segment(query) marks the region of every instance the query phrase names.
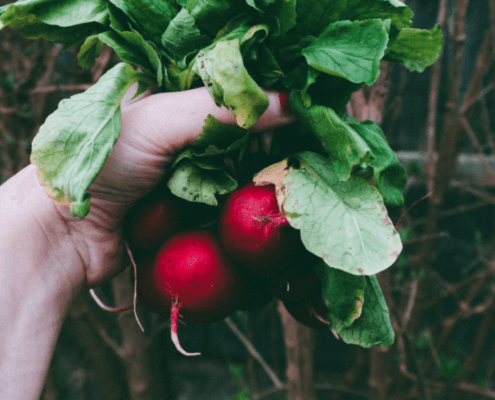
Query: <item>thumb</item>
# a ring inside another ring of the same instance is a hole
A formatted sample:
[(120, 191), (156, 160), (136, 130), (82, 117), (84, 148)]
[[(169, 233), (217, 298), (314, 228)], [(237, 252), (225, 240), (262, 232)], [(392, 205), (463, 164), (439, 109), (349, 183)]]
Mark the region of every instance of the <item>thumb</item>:
[[(222, 123), (237, 125), (235, 117), (225, 106), (218, 107), (205, 87), (180, 92), (170, 92), (151, 95), (130, 104), (123, 110), (122, 118), (123, 124), (131, 124), (141, 132), (146, 132), (146, 136), (158, 147), (158, 151), (164, 154), (174, 153), (185, 146), (193, 143), (200, 136), (206, 118), (211, 115)], [(296, 119), (287, 105), (287, 95), (276, 91), (264, 91), (270, 101), (267, 109), (259, 119), (248, 131), (257, 132), (273, 129), (294, 122)]]

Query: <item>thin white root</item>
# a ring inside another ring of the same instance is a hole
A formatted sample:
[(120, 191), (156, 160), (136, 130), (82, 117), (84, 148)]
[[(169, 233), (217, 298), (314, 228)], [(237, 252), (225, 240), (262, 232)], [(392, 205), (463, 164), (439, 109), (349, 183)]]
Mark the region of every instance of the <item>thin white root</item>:
[(177, 298), (172, 302), (170, 319), (171, 323), (171, 338), (177, 350), (182, 354), (186, 356), (197, 356), (201, 354), (200, 352), (194, 353), (190, 353), (186, 351), (181, 347), (178, 336), (178, 330), (179, 312), (182, 306)]
[(112, 308), (107, 306), (99, 299), (94, 290), (95, 289), (90, 289), (89, 291), (91, 295), (97, 304), (103, 309), (110, 312), (114, 309)]
[(99, 299), (94, 290), (95, 289), (90, 289), (89, 291), (91, 295), (100, 308), (104, 309), (105, 311), (112, 312), (121, 312), (129, 310), (134, 307), (132, 306), (113, 308), (106, 305)]
[(125, 240), (125, 245), (131, 261), (134, 271), (134, 296), (133, 305), (135, 318), (138, 324), (142, 331), (144, 333), (144, 329), (138, 317), (136, 309), (137, 301), (137, 269), (132, 253), (128, 244)]
[(171, 338), (177, 350), (182, 354), (186, 356), (197, 356), (202, 354), (198, 352), (194, 353), (190, 353), (186, 351), (181, 347), (177, 333), (175, 333), (172, 329), (171, 332)]

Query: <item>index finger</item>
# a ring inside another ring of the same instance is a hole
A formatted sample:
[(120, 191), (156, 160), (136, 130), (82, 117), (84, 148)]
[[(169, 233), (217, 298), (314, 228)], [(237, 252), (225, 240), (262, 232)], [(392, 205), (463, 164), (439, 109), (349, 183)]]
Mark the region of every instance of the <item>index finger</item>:
[[(231, 125), (237, 125), (236, 119), (226, 107), (218, 107), (205, 87), (179, 92), (172, 92), (155, 94), (147, 97), (128, 106), (122, 116), (123, 124), (131, 124), (137, 128), (146, 130), (147, 135), (153, 135), (153, 142), (164, 152), (179, 150), (185, 146), (193, 143), (201, 133), (206, 119), (210, 114), (219, 121)], [(247, 131), (256, 132), (274, 129), (295, 122), (295, 117), (280, 99), (280, 92), (264, 90), (269, 100), (268, 108), (255, 124)]]

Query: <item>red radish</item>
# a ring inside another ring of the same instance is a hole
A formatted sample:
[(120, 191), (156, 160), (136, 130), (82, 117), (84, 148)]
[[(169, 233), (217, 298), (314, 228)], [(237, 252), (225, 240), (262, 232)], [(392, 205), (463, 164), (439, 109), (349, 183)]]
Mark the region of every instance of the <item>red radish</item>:
[(222, 242), (226, 250), (238, 263), (254, 272), (270, 277), (277, 276), (281, 271), (296, 261), (301, 253), (306, 251), (301, 241), (299, 231), (290, 226), (285, 214), (281, 213), (277, 203), (274, 185), (258, 186), (251, 182), (243, 187), (235, 190), (231, 193), (226, 202), (219, 220), (219, 229)]
[(321, 295), (319, 293), (304, 300), (295, 302), (283, 302), (286, 309), (293, 318), (300, 323), (314, 329), (329, 329), (329, 323), (327, 319), (329, 311)]
[(180, 346), (177, 336), (177, 325), (179, 312), (184, 321), (194, 323), (211, 323), (225, 318), (235, 311), (237, 307), (237, 298), (245, 283), (243, 270), (233, 263), (222, 247), (217, 233), (203, 229), (196, 229), (177, 233), (168, 239), (159, 250), (152, 264), (149, 255), (143, 266), (138, 268), (138, 297), (141, 302), (155, 312), (166, 315), (170, 313), (172, 326), (172, 339), (178, 350), (187, 355), (197, 355), (198, 353), (186, 353)]
[(220, 208), (202, 203), (191, 202), (180, 198), (171, 193), (170, 189), (165, 184), (160, 184), (155, 190), (139, 201), (127, 215), (124, 223), (124, 227), (128, 240), (134, 248), (146, 251), (156, 251), (172, 233), (180, 229), (181, 230), (197, 227), (218, 219)]
[(161, 185), (148, 195), (139, 201), (128, 214), (124, 222), (124, 230), (130, 244), (136, 248), (147, 251), (157, 250), (172, 233), (178, 229), (180, 222), (180, 217), (183, 212), (179, 198), (171, 193), (168, 187)]
[[(137, 297), (141, 303), (150, 310), (158, 314), (166, 316), (170, 316), (171, 305), (169, 300), (165, 298), (163, 294), (156, 285), (154, 279), (154, 262), (157, 254), (149, 253), (135, 253), (135, 259), (137, 266), (137, 273), (138, 277), (136, 285)], [(134, 286), (134, 278), (132, 275), (132, 283)]]

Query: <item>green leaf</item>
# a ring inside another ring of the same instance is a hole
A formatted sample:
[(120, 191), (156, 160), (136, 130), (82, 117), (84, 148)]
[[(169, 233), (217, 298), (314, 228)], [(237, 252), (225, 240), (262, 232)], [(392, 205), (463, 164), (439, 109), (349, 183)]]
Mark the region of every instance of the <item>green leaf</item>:
[(254, 43), (260, 42), (261, 43), (268, 37), (270, 30), (269, 26), (265, 24), (258, 24), (251, 27), (244, 35), (240, 41), (241, 48), (243, 54), (246, 54)]
[(136, 91), (132, 98), (129, 100), (127, 101), (129, 102), (135, 99), (141, 95), (147, 90), (149, 86), (149, 82), (147, 81), (140, 81), (139, 80), (137, 89)]
[(405, 29), (401, 31), (396, 39), (387, 51), (386, 55), (386, 59), (391, 61), (402, 62), (411, 71), (423, 72), (425, 68), (435, 63), (438, 59), (443, 43), (443, 36), (439, 24), (430, 30), (414, 29)]
[(99, 34), (99, 39), (104, 43), (113, 48), (120, 59), (125, 62), (134, 64), (142, 68), (145, 73), (151, 78), (155, 80), (157, 87), (161, 87), (163, 82), (163, 66), (160, 58), (154, 46), (143, 38), (139, 33), (131, 32), (121, 32), (112, 30)]
[(301, 167), (290, 172), (284, 180), (285, 194), (283, 209), (291, 226), (301, 231), (302, 242), (309, 251), (323, 259), (327, 265), (355, 275), (370, 275), (378, 273), (392, 265), (402, 250), (400, 237), (389, 218), (380, 193), (364, 179), (352, 176), (347, 182), (339, 182), (328, 158), (315, 153), (302, 152), (295, 155)]
[(280, 0), (280, 7), (278, 11), (278, 18), (280, 23), (281, 31), (282, 35), (286, 34), (286, 32), (296, 26), (296, 20), (297, 16), (296, 7), (296, 0)]
[(254, 19), (252, 14), (242, 14), (235, 17), (228, 21), (228, 22), (215, 36), (214, 42), (217, 42), (221, 40), (231, 40), (237, 38), (241, 40), (242, 38), (251, 27)]
[(407, 6), (398, 0), (320, 0), (316, 1), (304, 0), (298, 0), (296, 6), (297, 19), (296, 30), (303, 35), (317, 35), (322, 31), (330, 24), (341, 20), (360, 21), (371, 19), (391, 19), (391, 24), (396, 30), (400, 30), (410, 26), (413, 13)]
[(264, 3), (260, 6), (257, 5), (255, 0), (246, 0), (246, 3), (250, 6), (259, 11), (263, 13), (263, 7), (265, 7), (271, 3), (273, 3), (273, 1), (265, 0), (259, 0), (260, 3)]
[(109, 2), (108, 4), (108, 8), (110, 16), (110, 26), (114, 29), (121, 32), (126, 31), (133, 31), (132, 22), (121, 9), (117, 7), (113, 4)]
[(46, 0), (22, 0), (14, 3), (5, 5), (0, 8), (0, 20), (4, 26), (10, 24), (18, 18), (30, 14), (35, 15), (40, 22), (49, 25), (55, 25), (61, 27), (68, 27), (92, 22), (96, 22), (103, 25), (107, 25), (109, 17), (107, 7), (107, 2), (104, 0), (87, 0), (83, 1), (61, 0), (54, 1)]
[(314, 267), (321, 281), (322, 287), (322, 295), (329, 310), (329, 315), (328, 320), (333, 328), (339, 324), (345, 327), (351, 326), (355, 320), (361, 316), (364, 299), (364, 291), (366, 284), (366, 280), (364, 276), (359, 276), (347, 273), (341, 270), (327, 266), (324, 262), (321, 262)]
[(200, 30), (196, 27), (194, 18), (190, 15), (186, 9), (182, 9), (170, 23), (160, 39), (166, 51), (172, 55), (181, 69), (185, 69), (187, 55), (198, 51), (206, 46), (211, 45), (212, 39), (200, 33)]
[(201, 134), (193, 144), (194, 150), (194, 154), (197, 156), (202, 156), (221, 155), (238, 150), (246, 144), (250, 134), (240, 127), (222, 123), (210, 115), (208, 115)]
[(57, 110), (47, 118), (32, 142), (31, 162), (37, 166), (37, 173), (40, 181), (57, 201), (71, 204), (71, 212), (73, 216), (85, 217), (89, 211), (90, 196), (86, 192), (102, 168), (120, 134), (121, 124), (121, 116), (120, 103), (127, 90), (136, 82), (143, 79), (142, 74), (137, 74), (129, 64), (120, 63), (103, 75), (98, 82), (86, 91), (61, 101)]
[(192, 15), (201, 31), (212, 38), (214, 38), (221, 29), (233, 18), (245, 12), (249, 11), (249, 6), (245, 1), (233, 0), (188, 0), (186, 7), (188, 12)]
[(283, 35), (296, 25), (296, 0), (246, 0), (247, 3), (262, 14), (266, 16), (272, 16), (276, 17), (277, 23), (280, 27), (280, 33)]
[(218, 202), (215, 196), (217, 194), (221, 195), (229, 193), (237, 188), (237, 182), (224, 170), (204, 170), (197, 166), (191, 161), (187, 159), (183, 159), (178, 165), (167, 185), (175, 195), (188, 201), (199, 202), (211, 205), (217, 206)]
[(311, 98), (308, 94), (307, 92), (310, 86), (316, 82), (316, 78), (320, 75), (320, 72), (314, 69), (315, 68), (308, 67), (307, 79), (306, 84), (303, 88), (301, 92), (301, 98), (303, 101), (303, 103), (306, 108), (310, 108), (312, 103)]
[(263, 42), (256, 45), (256, 56), (249, 66), (253, 72), (257, 77), (256, 81), (259, 82), (261, 87), (271, 87), (284, 76), (278, 63), (272, 51)]
[(192, 60), (190, 63), (188, 68), (180, 72), (179, 75), (178, 79), (179, 83), (179, 90), (182, 91), (191, 89), (192, 85), (201, 78), (193, 71), (195, 60)]
[(385, 204), (392, 207), (400, 207), (404, 205), (404, 200), (403, 193), (408, 180), (408, 176), (406, 171), (399, 162), (398, 158), (388, 144), (385, 135), (379, 126), (371, 120), (367, 120), (363, 122), (357, 120), (349, 116), (345, 116), (345, 121), (364, 139), (371, 150), (372, 158), (368, 164), (373, 168), (373, 176), (375, 180), (377, 188), (383, 196)]
[(98, 35), (92, 35), (85, 40), (79, 51), (77, 55), (79, 65), (84, 69), (88, 70), (92, 68), (101, 51), (103, 48), (103, 42), (100, 40)]
[(161, 44), (161, 37), (168, 25), (180, 10), (175, 6), (175, 2), (160, 0), (108, 0), (118, 8), (124, 12), (133, 23), (137, 31), (147, 39), (151, 40), (157, 45)]
[(246, 129), (251, 127), (267, 109), (269, 104), (267, 96), (249, 74), (245, 68), (240, 50), (240, 42), (238, 38), (231, 40), (223, 40), (216, 43), (214, 47), (199, 52), (193, 69), (202, 79), (217, 105), (224, 105), (229, 108), (236, 119), (239, 126)]
[(380, 63), (384, 55), (388, 40), (388, 35), (390, 28), (390, 20), (383, 21), (377, 19), (353, 22), (347, 21), (341, 21), (331, 24), (320, 34), (316, 40), (302, 51), (309, 65), (318, 71), (344, 78), (355, 83), (365, 83), (370, 86), (375, 82), (380, 72)]
[(309, 108), (305, 107), (300, 93), (292, 91), (289, 98), (291, 107), (295, 115), (301, 123), (305, 125), (321, 143), (330, 158), (333, 169), (338, 179), (344, 181), (350, 178), (353, 165), (359, 165), (366, 166), (370, 159), (370, 149), (361, 136), (335, 113), (331, 108), (318, 105), (314, 105)]
[(413, 13), (409, 7), (399, 0), (341, 0), (341, 4), (347, 1), (348, 5), (345, 12), (345, 17), (341, 18), (342, 19), (356, 20), (379, 19), (385, 20), (390, 18), (392, 26), (397, 30), (401, 30), (408, 27), (412, 24), (411, 18), (413, 17)]
[(134, 64), (142, 68), (144, 73), (152, 79), (156, 79), (155, 83), (159, 88), (163, 82), (163, 67), (159, 56), (152, 44), (143, 39), (140, 34), (133, 32), (123, 32), (111, 30), (97, 35), (91, 36), (85, 41), (78, 54), (78, 60), (81, 67), (88, 69), (94, 65), (95, 60), (99, 53), (98, 49), (100, 49), (104, 43), (113, 48), (120, 59), (125, 62)]
[(351, 326), (345, 327), (342, 323), (331, 327), (340, 337), (345, 343), (359, 345), (366, 348), (374, 346), (385, 347), (391, 346), (394, 341), (395, 335), (392, 327), (388, 308), (386, 304), (380, 287), (375, 276), (366, 276), (366, 286), (364, 290), (364, 303), (361, 315)]
[(173, 168), (180, 163), (183, 159), (187, 158), (194, 164), (202, 169), (211, 170), (221, 170), (225, 169), (225, 163), (223, 158), (214, 156), (204, 156), (206, 155), (196, 156), (191, 147), (186, 147), (179, 152), (173, 162), (171, 167)]
[(249, 133), (239, 127), (222, 123), (210, 115), (207, 116), (201, 134), (191, 147), (186, 148), (180, 152), (174, 161), (172, 167), (175, 167), (182, 159), (187, 158), (196, 165), (203, 169), (225, 169), (225, 156), (244, 147), (249, 139)]
[(36, 39), (41, 38), (62, 44), (66, 47), (73, 47), (80, 44), (87, 37), (106, 30), (109, 24), (109, 16), (106, 1), (102, 0), (75, 1), (63, 0), (57, 1), (35, 0), (26, 0), (0, 7), (0, 30), (9, 25), (14, 29), (18, 31), (27, 39)]

